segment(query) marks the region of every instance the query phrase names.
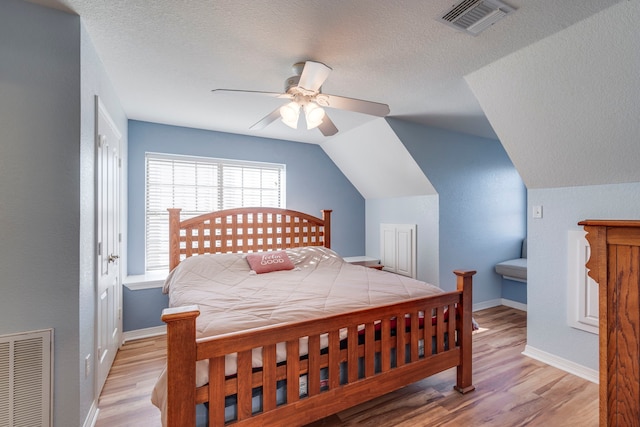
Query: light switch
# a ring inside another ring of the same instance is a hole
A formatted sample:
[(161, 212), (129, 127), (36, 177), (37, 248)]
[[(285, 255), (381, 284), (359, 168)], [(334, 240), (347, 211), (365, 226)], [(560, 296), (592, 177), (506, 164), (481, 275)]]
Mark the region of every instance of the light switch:
[(537, 206), (533, 206), (532, 215), (533, 218), (535, 219), (539, 219), (543, 217), (543, 210), (541, 205), (535, 205)]

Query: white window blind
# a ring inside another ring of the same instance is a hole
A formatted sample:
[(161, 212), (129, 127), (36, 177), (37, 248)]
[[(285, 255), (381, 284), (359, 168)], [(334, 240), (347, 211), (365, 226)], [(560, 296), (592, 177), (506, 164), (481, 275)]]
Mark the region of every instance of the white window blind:
[(270, 207), (285, 207), (285, 165), (255, 162), (245, 162), (221, 159), (146, 153), (146, 271), (168, 269), (168, 215), (167, 208), (181, 208), (181, 218), (184, 219), (216, 210), (255, 206)]

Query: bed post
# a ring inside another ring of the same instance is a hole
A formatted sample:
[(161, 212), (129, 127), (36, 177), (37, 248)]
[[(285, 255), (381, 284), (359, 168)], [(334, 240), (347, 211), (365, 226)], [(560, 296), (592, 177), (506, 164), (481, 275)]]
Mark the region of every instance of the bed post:
[(180, 233), (179, 229), (181, 209), (175, 208), (168, 208), (169, 216), (169, 271), (171, 271), (180, 263)]
[(329, 249), (331, 248), (331, 214), (332, 210), (322, 210), (322, 215), (324, 227), (324, 236), (323, 240), (324, 244), (323, 246)]
[(167, 325), (167, 392), (166, 425), (174, 427), (183, 426), (194, 426), (196, 422), (195, 396), (196, 374), (195, 366), (196, 360), (196, 319), (200, 313), (198, 306), (192, 305), (165, 309), (161, 318)]
[(457, 382), (454, 389), (463, 394), (473, 391), (475, 387), (472, 383), (472, 277), (477, 271), (467, 271), (455, 270), (454, 273), (457, 277), (457, 290), (462, 291), (461, 302), (461, 307), (459, 312), (460, 318), (460, 328), (458, 337), (460, 341), (461, 357), (460, 363), (457, 367)]

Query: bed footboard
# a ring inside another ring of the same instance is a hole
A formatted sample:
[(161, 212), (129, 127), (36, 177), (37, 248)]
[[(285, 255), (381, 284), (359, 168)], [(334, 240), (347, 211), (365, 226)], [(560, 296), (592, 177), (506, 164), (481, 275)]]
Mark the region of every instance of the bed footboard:
[[(254, 329), (196, 341), (195, 321), (200, 312), (196, 306), (164, 310), (162, 319), (167, 323), (168, 356), (167, 361), (167, 425), (174, 427), (193, 427), (195, 423), (195, 404), (209, 402), (209, 426), (225, 426), (225, 399), (234, 395), (237, 410), (233, 425), (303, 425), (392, 391), (439, 372), (456, 367), (457, 376), (454, 388), (463, 394), (472, 391), (472, 277), (476, 271), (456, 271), (458, 290), (429, 297), (412, 299), (401, 302), (318, 319)], [(198, 361), (209, 361), (209, 384), (196, 389), (195, 366)], [(236, 369), (234, 375), (225, 374), (225, 356), (237, 353)], [(262, 403), (259, 409), (252, 408), (252, 396), (257, 389), (261, 389)], [(261, 367), (252, 366), (252, 353), (256, 349), (261, 352)], [(275, 349), (278, 344), (286, 346), (286, 360), (280, 360)], [(284, 383), (285, 401), (277, 397), (277, 388)]]

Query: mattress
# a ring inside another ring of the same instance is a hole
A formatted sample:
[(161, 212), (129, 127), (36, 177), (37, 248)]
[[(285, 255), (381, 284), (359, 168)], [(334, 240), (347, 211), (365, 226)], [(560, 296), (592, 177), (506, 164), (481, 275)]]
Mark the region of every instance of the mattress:
[[(294, 266), (292, 270), (276, 271), (257, 275), (242, 254), (201, 255), (188, 258), (172, 271), (165, 283), (163, 291), (169, 294), (169, 307), (199, 305), (200, 315), (197, 319), (197, 337), (201, 338), (288, 322), (317, 318), (404, 300), (410, 298), (431, 296), (442, 292), (439, 287), (407, 277), (347, 263), (331, 249), (313, 246), (285, 250)], [(166, 380), (164, 372), (155, 387), (152, 401), (159, 407), (163, 408)], [(203, 361), (197, 364), (196, 381), (198, 387), (207, 383), (207, 362)], [(225, 374), (230, 375), (235, 373), (235, 355), (228, 355), (225, 362)], [(261, 367), (261, 351), (254, 351), (252, 363), (254, 367)], [(277, 360), (286, 360), (283, 343), (278, 350)], [(300, 355), (306, 354), (306, 340), (300, 340)]]

